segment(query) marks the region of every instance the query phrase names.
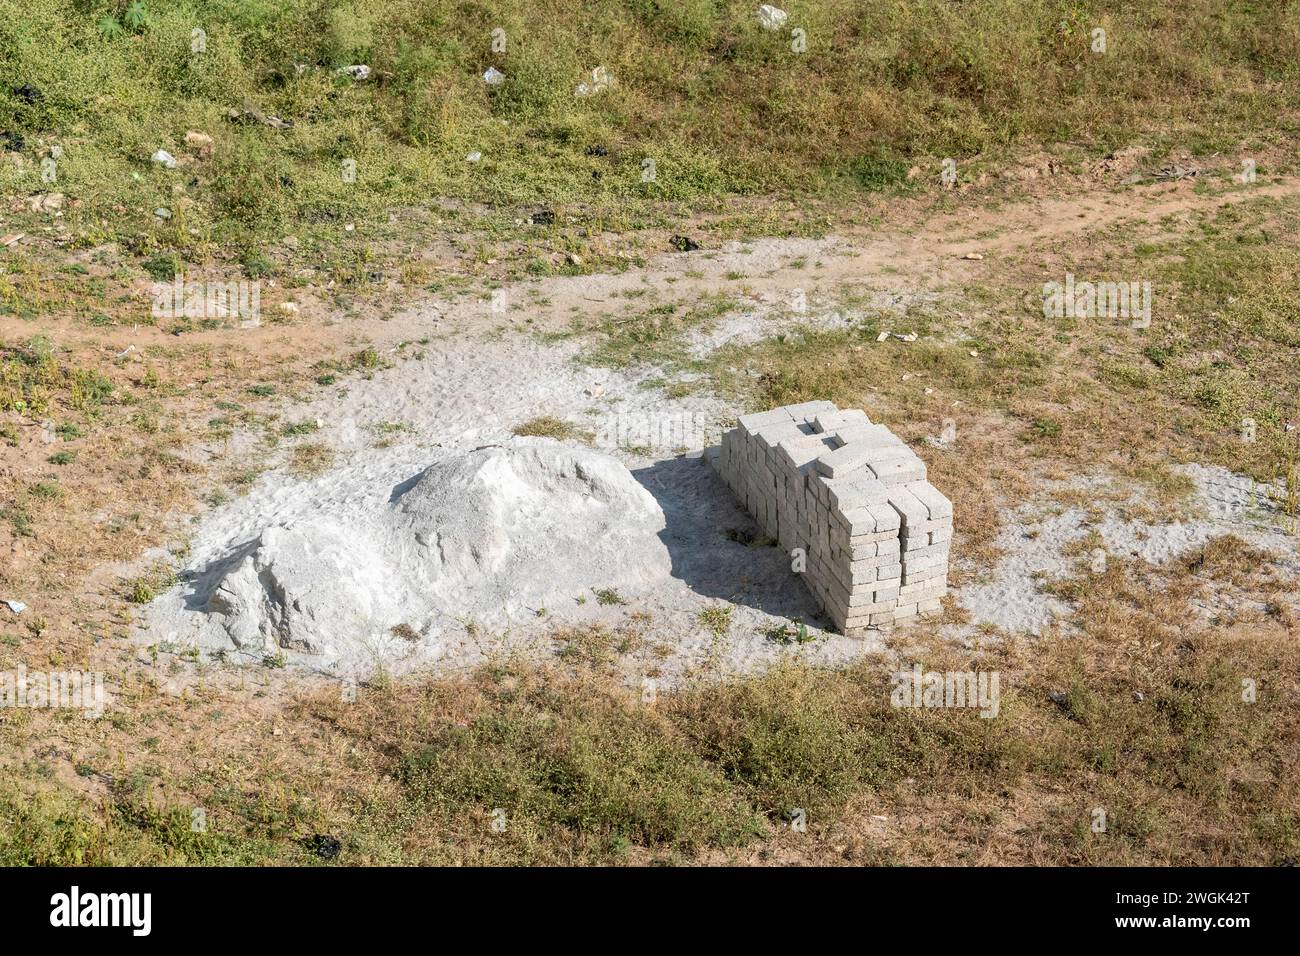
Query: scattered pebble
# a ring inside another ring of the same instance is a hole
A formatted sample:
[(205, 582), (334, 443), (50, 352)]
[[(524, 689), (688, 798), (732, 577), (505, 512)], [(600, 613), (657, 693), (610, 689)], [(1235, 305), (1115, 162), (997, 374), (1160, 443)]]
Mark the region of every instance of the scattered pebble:
[(603, 91), (611, 85), (611, 80), (605, 66), (598, 66), (591, 71), (591, 83), (584, 82), (577, 85), (575, 95), (581, 97), (592, 95)]
[(772, 31), (779, 30), (788, 18), (787, 12), (781, 9), (768, 4), (762, 4), (758, 10), (758, 17), (763, 28)]

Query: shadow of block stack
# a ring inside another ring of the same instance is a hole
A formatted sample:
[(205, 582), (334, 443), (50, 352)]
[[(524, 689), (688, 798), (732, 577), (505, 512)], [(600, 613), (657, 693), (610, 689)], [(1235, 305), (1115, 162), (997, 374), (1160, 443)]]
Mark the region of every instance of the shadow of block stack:
[(788, 551), (802, 550), (806, 563), (805, 581), (837, 628), (850, 637), (938, 609), (947, 588), (947, 572), (952, 531), (952, 503), (926, 480), (926, 464), (883, 425), (873, 424), (862, 410), (838, 410), (830, 401), (816, 401), (744, 416), (706, 457), (769, 537)]

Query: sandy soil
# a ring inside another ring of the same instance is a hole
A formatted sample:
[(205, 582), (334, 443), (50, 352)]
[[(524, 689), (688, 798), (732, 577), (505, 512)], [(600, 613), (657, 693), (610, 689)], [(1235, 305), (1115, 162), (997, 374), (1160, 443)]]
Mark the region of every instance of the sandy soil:
[[(1034, 499), (1006, 512), (995, 545), (1003, 555), (993, 568), (980, 568), (958, 559), (958, 566), (971, 573), (972, 582), (955, 590), (955, 600), (970, 613), (970, 626), (956, 629), (953, 636), (964, 637), (983, 624), (1007, 631), (1040, 635), (1054, 625), (1065, 625), (1071, 608), (1043, 586), (1075, 574), (1085, 567), (1101, 572), (1109, 561), (1139, 560), (1155, 566), (1185, 554), (1219, 536), (1234, 535), (1277, 558), (1278, 569), (1300, 581), (1300, 535), (1275, 502), (1282, 488), (1267, 488), (1220, 467), (1191, 464), (1178, 469), (1194, 481), (1195, 493), (1186, 506), (1162, 521), (1127, 519), (1114, 508), (1116, 499), (1138, 507), (1149, 504), (1140, 490), (1103, 475), (1084, 475), (1070, 481), (1044, 484)], [(1063, 491), (1096, 494), (1096, 505), (1061, 507), (1051, 497)], [(1103, 542), (1077, 556), (1070, 547), (1096, 532)], [(1095, 506), (1103, 510), (1099, 521), (1093, 512)]]

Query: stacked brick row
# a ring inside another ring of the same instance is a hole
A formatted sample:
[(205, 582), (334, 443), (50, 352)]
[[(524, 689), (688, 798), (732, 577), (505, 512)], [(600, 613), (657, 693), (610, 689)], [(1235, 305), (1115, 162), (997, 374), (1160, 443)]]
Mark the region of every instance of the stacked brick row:
[(952, 530), (952, 503), (926, 480), (926, 464), (884, 426), (872, 423), (862, 410), (839, 410), (828, 401), (817, 401), (744, 416), (707, 458), (770, 538), (788, 551), (803, 550), (806, 582), (838, 629), (851, 636), (937, 610), (947, 588), (947, 573)]

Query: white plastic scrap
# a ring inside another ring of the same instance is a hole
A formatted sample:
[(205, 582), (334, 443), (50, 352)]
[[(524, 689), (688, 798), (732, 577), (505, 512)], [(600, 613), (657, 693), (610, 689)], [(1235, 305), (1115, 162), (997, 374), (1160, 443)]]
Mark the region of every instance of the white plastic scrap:
[(483, 74), (483, 79), (485, 83), (491, 86), (499, 86), (504, 82), (506, 78), (505, 74), (493, 67), (489, 67)]
[(590, 83), (585, 82), (578, 84), (575, 90), (575, 95), (583, 97), (602, 92), (610, 86), (612, 81), (605, 66), (598, 66), (592, 70)]
[(372, 70), (368, 65), (362, 64), (355, 64), (340, 68), (334, 72), (339, 75), (348, 75), (357, 81), (364, 81), (368, 79)]
[(20, 614), (27, 609), (27, 605), (19, 601), (6, 599), (2, 602), (16, 615)]
[(151, 160), (156, 163), (160, 163), (166, 168), (171, 169), (176, 167), (176, 160), (174, 156), (165, 150), (160, 149), (152, 155)]
[(470, 163), (476, 163), (480, 161), (482, 157), (481, 152), (475, 151), (467, 155), (466, 161)]
[(768, 4), (762, 4), (757, 11), (761, 23), (764, 28), (771, 31), (776, 31), (784, 24), (789, 16), (785, 11)]

